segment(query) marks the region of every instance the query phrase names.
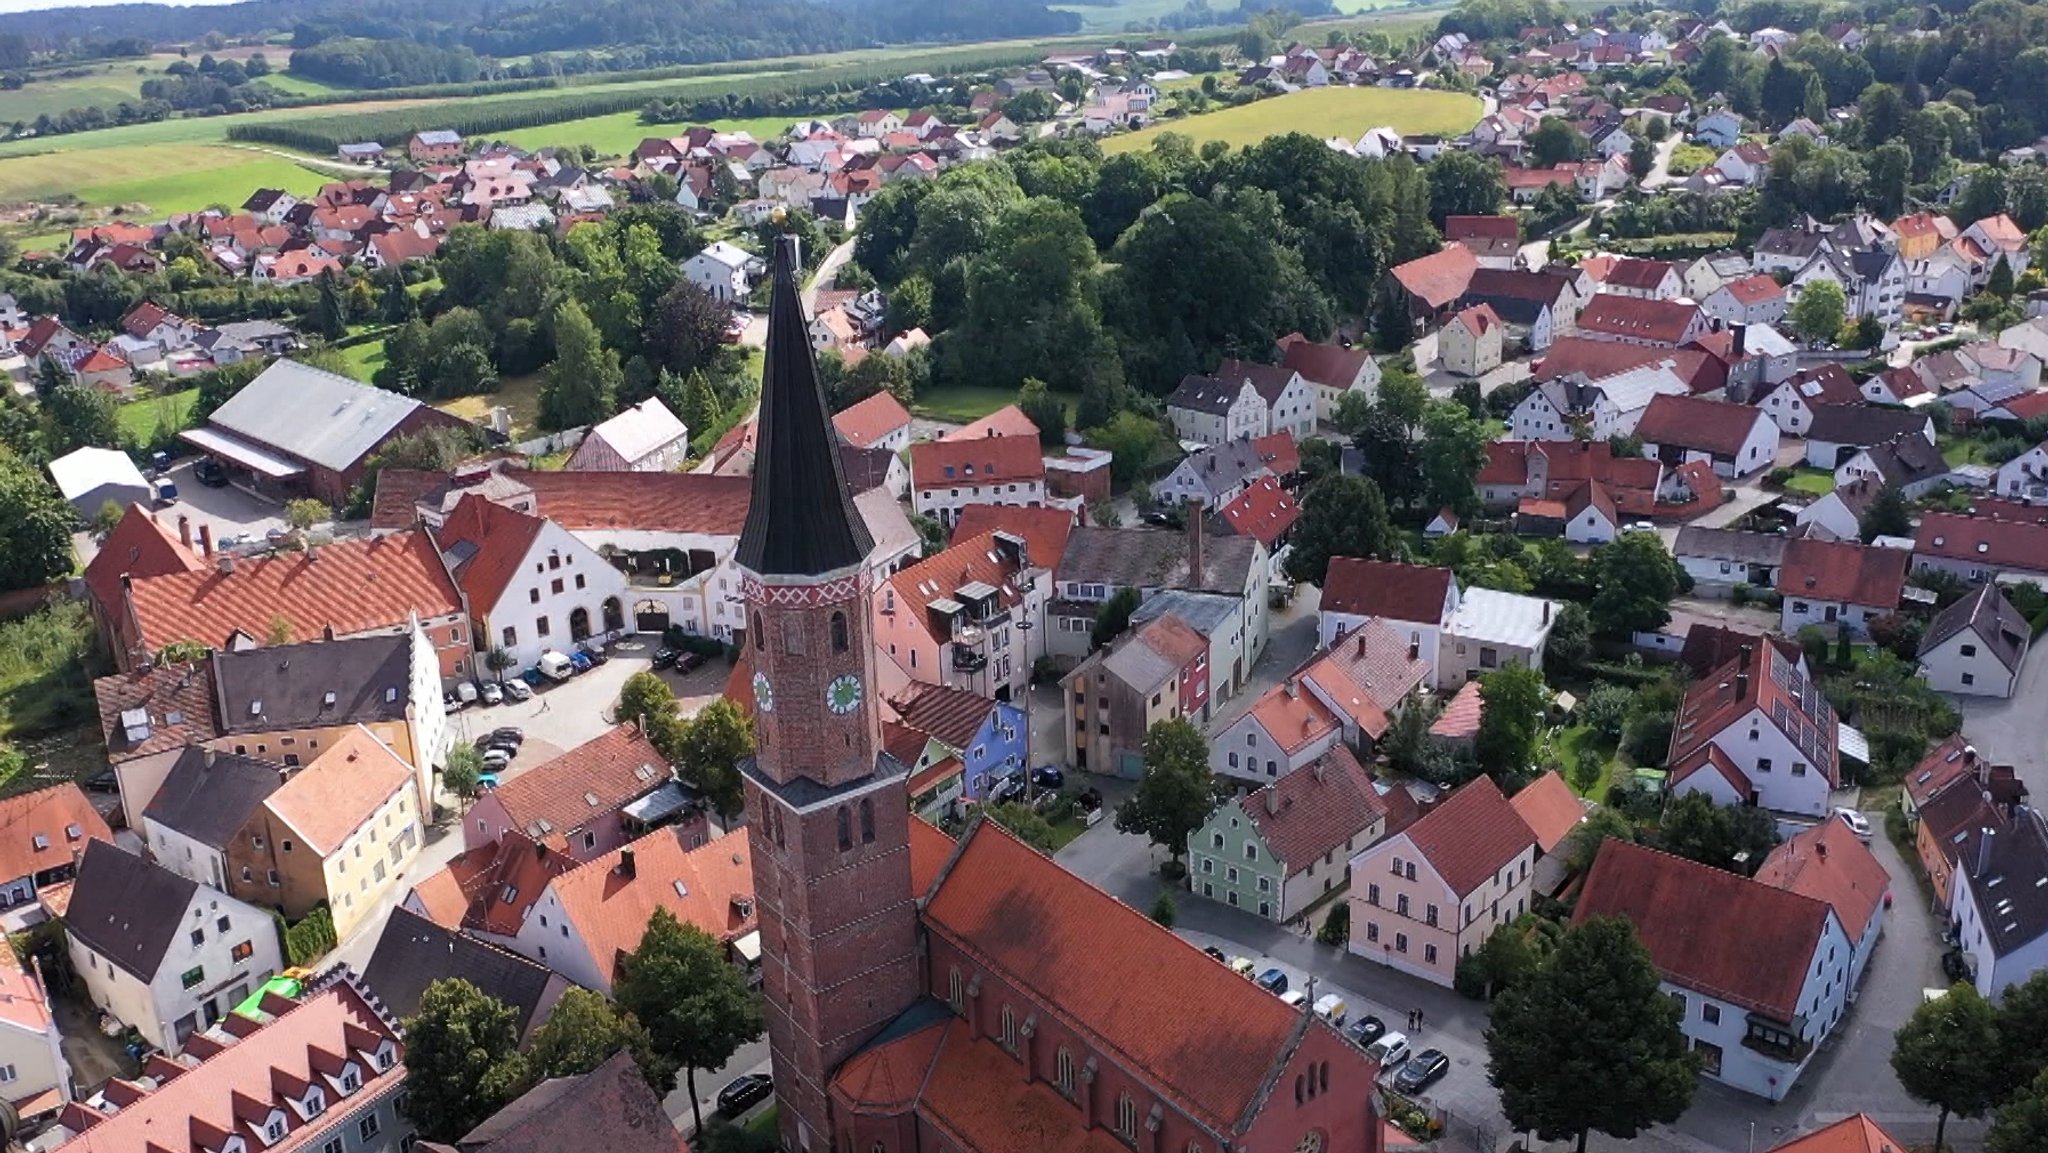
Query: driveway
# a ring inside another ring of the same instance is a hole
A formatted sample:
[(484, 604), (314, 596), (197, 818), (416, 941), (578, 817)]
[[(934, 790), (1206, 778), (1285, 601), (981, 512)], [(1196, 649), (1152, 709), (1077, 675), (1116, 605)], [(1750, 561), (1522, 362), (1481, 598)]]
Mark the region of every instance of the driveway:
[[(192, 476), (193, 460), (173, 466), (165, 475), (176, 483), (180, 498), (153, 510), (160, 522), (175, 534), (180, 516), (187, 520), (194, 549), (198, 547), (200, 528), (206, 527), (217, 544), (237, 538), (260, 540), (272, 529), (284, 529), (283, 505), (263, 499), (237, 487), (211, 488), (202, 485)], [(91, 562), (98, 548), (88, 532), (73, 537), (82, 566)]]
[(2009, 700), (1985, 697), (1949, 695), (1945, 697), (1962, 712), (1964, 733), (1979, 750), (1995, 762), (2014, 764), (2017, 774), (2036, 798), (2043, 796), (2048, 787), (2048, 746), (2044, 741), (2040, 712), (2043, 700), (2048, 700), (2048, 660), (2035, 647), (2024, 662), (2014, 696)]

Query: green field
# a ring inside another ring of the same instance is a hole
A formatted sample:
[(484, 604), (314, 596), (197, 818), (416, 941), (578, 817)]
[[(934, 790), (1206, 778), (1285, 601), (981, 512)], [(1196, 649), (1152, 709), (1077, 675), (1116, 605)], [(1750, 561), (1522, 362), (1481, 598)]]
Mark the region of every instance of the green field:
[(167, 423), (174, 428), (182, 429), (187, 425), (190, 412), (199, 395), (199, 389), (192, 388), (177, 392), (140, 399), (123, 404), (120, 408), (119, 417), (122, 428), (137, 441), (145, 444), (151, 440), (158, 428)]
[(239, 206), (256, 187), (282, 187), (299, 194), (311, 192), (331, 178), (280, 157), (219, 145), (175, 144), (68, 150), (0, 159), (0, 203), (51, 201), (70, 195), (87, 206), (134, 205), (133, 215), (147, 219), (221, 203)]
[[(177, 53), (163, 52), (144, 59), (111, 61), (30, 72), (28, 84), (16, 91), (0, 92), (0, 124), (35, 120), (38, 116), (97, 105), (110, 108), (124, 101), (140, 101), (142, 82), (163, 75), (168, 66), (182, 58)], [(333, 96), (350, 90), (284, 74), (282, 70), (290, 54), (287, 48), (271, 48), (264, 53), (276, 71), (261, 80), (279, 91), (298, 96)], [(230, 49), (215, 53), (216, 57), (245, 59), (258, 49)], [(202, 52), (193, 52), (188, 61), (196, 64)], [(86, 72), (80, 76), (59, 76), (59, 72)]]
[(722, 131), (743, 131), (764, 142), (779, 137), (801, 118), (794, 116), (720, 120), (654, 125), (642, 124), (637, 110), (564, 122), (501, 133), (494, 136), (518, 147), (530, 149), (559, 145), (589, 144), (604, 156), (625, 156), (645, 138), (679, 134), (683, 129), (701, 124)]
[(350, 374), (366, 383), (370, 383), (375, 373), (386, 361), (385, 340), (378, 339), (340, 349), (340, 355), (347, 362)]
[(1456, 93), (1375, 88), (1327, 87), (1263, 99), (1250, 104), (1154, 125), (1138, 132), (1109, 137), (1103, 141), (1104, 152), (1115, 153), (1147, 148), (1157, 135), (1169, 131), (1192, 137), (1198, 145), (1216, 139), (1235, 147), (1249, 146), (1275, 135), (1299, 131), (1319, 138), (1338, 137), (1353, 139), (1369, 128), (1388, 124), (1405, 134), (1457, 135), (1469, 129), (1481, 116), (1481, 102), (1475, 97)]

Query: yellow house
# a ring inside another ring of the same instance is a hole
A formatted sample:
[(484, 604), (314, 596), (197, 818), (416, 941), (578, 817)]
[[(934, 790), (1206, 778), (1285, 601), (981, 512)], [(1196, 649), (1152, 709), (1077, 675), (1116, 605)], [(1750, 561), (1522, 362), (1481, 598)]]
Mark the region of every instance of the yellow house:
[(1503, 328), (1501, 320), (1489, 305), (1481, 304), (1460, 312), (1444, 325), (1439, 336), (1439, 354), (1445, 368), (1452, 373), (1468, 377), (1479, 376), (1501, 365), (1503, 351), (1502, 346)]
[(325, 900), (333, 917), (337, 938), (345, 941), (388, 891), (393, 890), (419, 853), (423, 834), (411, 767), (367, 728), (359, 725), (341, 735), (260, 804), (228, 847), (229, 893), (241, 899), (278, 908), (295, 920)]

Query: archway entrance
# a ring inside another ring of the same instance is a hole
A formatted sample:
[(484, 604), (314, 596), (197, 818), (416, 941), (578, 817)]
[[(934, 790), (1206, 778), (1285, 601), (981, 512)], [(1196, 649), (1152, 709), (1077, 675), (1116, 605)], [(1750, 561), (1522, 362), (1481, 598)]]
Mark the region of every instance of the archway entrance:
[(569, 620), (571, 639), (578, 642), (585, 640), (591, 635), (590, 620), (590, 615), (586, 607), (579, 606), (571, 611)]
[(625, 627), (624, 609), (618, 597), (607, 597), (602, 604), (602, 613), (604, 628), (607, 633), (615, 633), (623, 631)]
[(635, 607), (635, 622), (637, 631), (643, 633), (664, 633), (670, 625), (670, 615), (668, 609), (658, 601), (644, 600), (637, 603)]

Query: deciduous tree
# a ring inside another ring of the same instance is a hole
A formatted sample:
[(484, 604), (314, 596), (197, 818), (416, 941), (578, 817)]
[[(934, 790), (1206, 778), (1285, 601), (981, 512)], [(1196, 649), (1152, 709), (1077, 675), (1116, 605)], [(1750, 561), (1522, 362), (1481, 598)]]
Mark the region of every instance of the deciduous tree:
[(1753, 875), (1779, 840), (1775, 822), (1766, 810), (1750, 806), (1721, 806), (1702, 793), (1689, 793), (1668, 802), (1660, 819), (1655, 839), (1656, 847), (1672, 854), (1739, 875)]
[(1215, 805), (1214, 780), (1208, 765), (1208, 745), (1200, 730), (1185, 718), (1154, 723), (1144, 740), (1144, 769), (1135, 792), (1117, 809), (1115, 821), (1118, 831), (1145, 834), (1153, 843), (1165, 847), (1176, 862), (1186, 852), (1188, 836), (1205, 821)]
[(1393, 549), (1394, 537), (1384, 499), (1373, 482), (1361, 477), (1333, 475), (1316, 482), (1302, 498), (1302, 515), (1297, 523), (1285, 567), (1289, 579), (1321, 585), (1332, 557), (1388, 557)]
[(563, 994), (544, 1023), (534, 1034), (526, 1056), (530, 1078), (536, 1082), (552, 1078), (580, 1076), (591, 1071), (623, 1049), (641, 1049), (648, 1044), (645, 1032), (632, 1017), (623, 1015), (598, 992), (573, 987)]
[(422, 994), (418, 1013), (404, 1021), (406, 1083), (402, 1109), (426, 1139), (452, 1144), (506, 1104), (525, 1080), (525, 1065), (519, 1054), (515, 1011), (458, 977), (433, 981)]
[(721, 698), (702, 709), (684, 728), (676, 766), (682, 779), (703, 794), (725, 820), (741, 810), (743, 802), (739, 763), (755, 751), (752, 723), (734, 702)]
[(42, 473), (9, 451), (0, 448), (0, 591), (37, 587), (72, 571), (73, 563), (70, 535), (77, 516), (56, 487)]
[(1540, 672), (1528, 667), (1510, 665), (1480, 677), (1481, 719), (1473, 747), (1481, 770), (1494, 779), (1504, 793), (1514, 794), (1533, 774), (1535, 752), (1551, 697)]
[(556, 358), (547, 370), (540, 402), (540, 423), (549, 428), (562, 429), (594, 424), (613, 414), (622, 374), (616, 355), (603, 346), (595, 326), (577, 301), (568, 300), (557, 306), (553, 324)]
[(1627, 532), (1599, 549), (1593, 557), (1593, 577), (1597, 590), (1588, 611), (1596, 632), (1610, 637), (1625, 638), (1636, 632), (1659, 629), (1670, 619), (1669, 604), (1677, 594), (1679, 585), (1677, 565), (1656, 533)]
[[(760, 1005), (741, 973), (728, 959), (724, 945), (695, 926), (681, 924), (667, 909), (657, 909), (652, 915), (637, 949), (621, 958), (613, 995), (619, 1007), (632, 1015), (648, 1033), (650, 1051), (668, 1067), (683, 1071), (697, 1130), (703, 1129), (694, 1074), (721, 1067), (741, 1045), (758, 1038), (763, 1028)], [(657, 1095), (665, 1096), (672, 1084), (652, 1083)]]
[(1942, 1149), (1949, 1115), (1978, 1117), (2000, 1101), (2005, 1073), (1998, 1065), (1999, 1048), (1996, 1015), (1992, 1007), (1969, 984), (1957, 984), (1942, 996), (1922, 1003), (1895, 1035), (1891, 1063), (1902, 1087), (1914, 1098), (1938, 1108), (1935, 1148)]
[(1841, 286), (1829, 280), (1816, 279), (1803, 287), (1787, 318), (1795, 332), (1807, 341), (1832, 341), (1840, 334), (1846, 315), (1846, 299)]

